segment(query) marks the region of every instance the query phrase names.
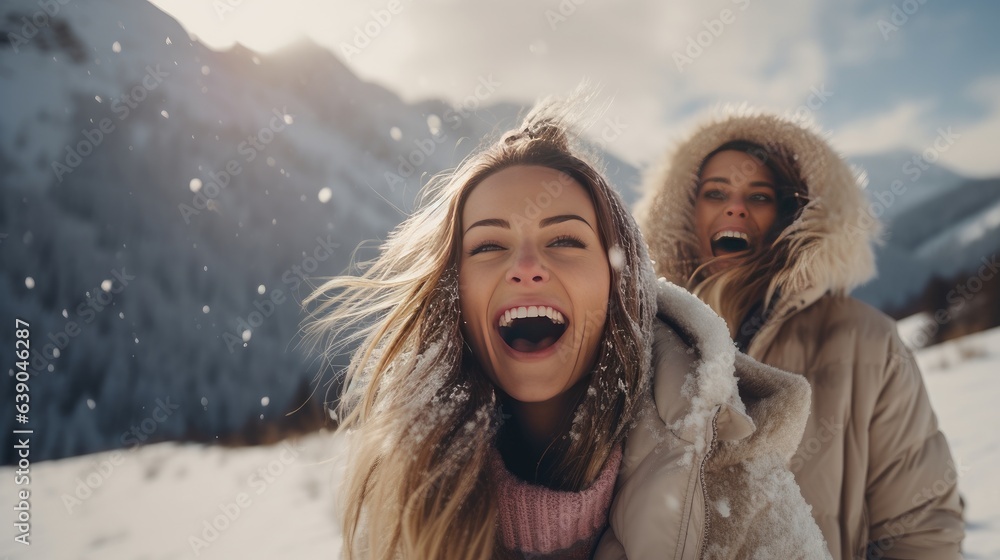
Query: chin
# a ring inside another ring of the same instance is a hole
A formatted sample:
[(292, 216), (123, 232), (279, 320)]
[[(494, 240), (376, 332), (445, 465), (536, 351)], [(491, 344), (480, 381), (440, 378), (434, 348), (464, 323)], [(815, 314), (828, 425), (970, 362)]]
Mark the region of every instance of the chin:
[(705, 270), (711, 274), (722, 272), (731, 268), (743, 262), (749, 254), (749, 252), (743, 252), (739, 253), (730, 253), (717, 256), (712, 256), (702, 262), (707, 264)]
[(560, 395), (559, 390), (543, 390), (531, 388), (525, 388), (505, 392), (510, 398), (520, 403), (528, 404), (537, 403), (544, 403), (554, 399)]
[[(556, 378), (551, 377), (545, 378), (547, 372), (552, 372), (552, 367), (539, 371), (517, 371), (515, 375), (506, 375), (504, 379), (495, 379), (495, 384), (510, 398), (521, 403), (545, 403), (554, 400), (571, 393), (580, 382), (576, 375), (567, 373)], [(580, 374), (579, 378), (586, 377)]]

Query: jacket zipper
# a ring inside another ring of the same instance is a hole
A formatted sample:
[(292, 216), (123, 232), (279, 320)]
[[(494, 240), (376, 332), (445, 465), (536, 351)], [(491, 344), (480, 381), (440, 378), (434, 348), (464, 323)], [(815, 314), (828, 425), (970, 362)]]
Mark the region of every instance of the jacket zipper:
[(712, 421), (712, 436), (706, 453), (701, 462), (699, 476), (703, 494), (705, 511), (703, 533), (701, 547), (699, 554), (699, 559), (703, 559), (707, 548), (710, 525), (709, 509), (710, 505), (707, 487), (705, 480), (705, 466), (713, 451), (717, 440), (717, 421), (718, 415), (721, 411), (721, 408), (713, 414)]

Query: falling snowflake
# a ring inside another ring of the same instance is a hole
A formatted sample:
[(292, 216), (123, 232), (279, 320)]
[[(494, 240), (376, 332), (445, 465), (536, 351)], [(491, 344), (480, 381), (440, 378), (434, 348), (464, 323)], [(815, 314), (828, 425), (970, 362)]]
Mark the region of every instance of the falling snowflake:
[(436, 135), (440, 133), (442, 121), (436, 114), (432, 114), (427, 117), (427, 123), (429, 131), (432, 135)]
[(608, 250), (608, 255), (609, 265), (616, 270), (621, 271), (625, 263), (625, 256), (623, 250), (617, 245)]

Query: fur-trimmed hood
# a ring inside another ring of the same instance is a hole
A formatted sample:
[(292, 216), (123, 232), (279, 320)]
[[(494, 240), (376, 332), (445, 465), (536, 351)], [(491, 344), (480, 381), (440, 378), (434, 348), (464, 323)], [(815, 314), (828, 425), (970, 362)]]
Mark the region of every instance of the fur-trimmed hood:
[(697, 266), (693, 210), (697, 194), (699, 169), (706, 156), (725, 143), (739, 140), (748, 141), (791, 156), (807, 189), (807, 203), (799, 216), (788, 228), (790, 245), (795, 248), (794, 258), (777, 276), (777, 287), (783, 298), (798, 297), (807, 292), (818, 297), (824, 293), (844, 294), (875, 276), (874, 244), (880, 240), (881, 226), (868, 212), (868, 203), (863, 190), (867, 182), (863, 173), (855, 174), (845, 160), (834, 151), (818, 129), (786, 117), (741, 106), (726, 108), (670, 151), (644, 181), (642, 197), (636, 208), (636, 215), (647, 241), (659, 275), (685, 286)]

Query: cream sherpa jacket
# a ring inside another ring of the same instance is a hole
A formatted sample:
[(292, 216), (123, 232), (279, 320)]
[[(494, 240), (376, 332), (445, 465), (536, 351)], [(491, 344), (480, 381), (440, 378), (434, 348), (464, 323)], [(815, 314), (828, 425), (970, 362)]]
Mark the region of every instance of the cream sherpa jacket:
[(654, 326), (652, 391), (634, 428), (628, 434), (608, 528), (593, 557), (599, 560), (780, 558), (784, 559), (829, 558), (829, 552), (787, 465), (798, 444), (808, 413), (809, 385), (799, 377), (758, 363), (737, 352), (722, 319), (688, 292), (661, 279), (657, 287), (658, 319)]

